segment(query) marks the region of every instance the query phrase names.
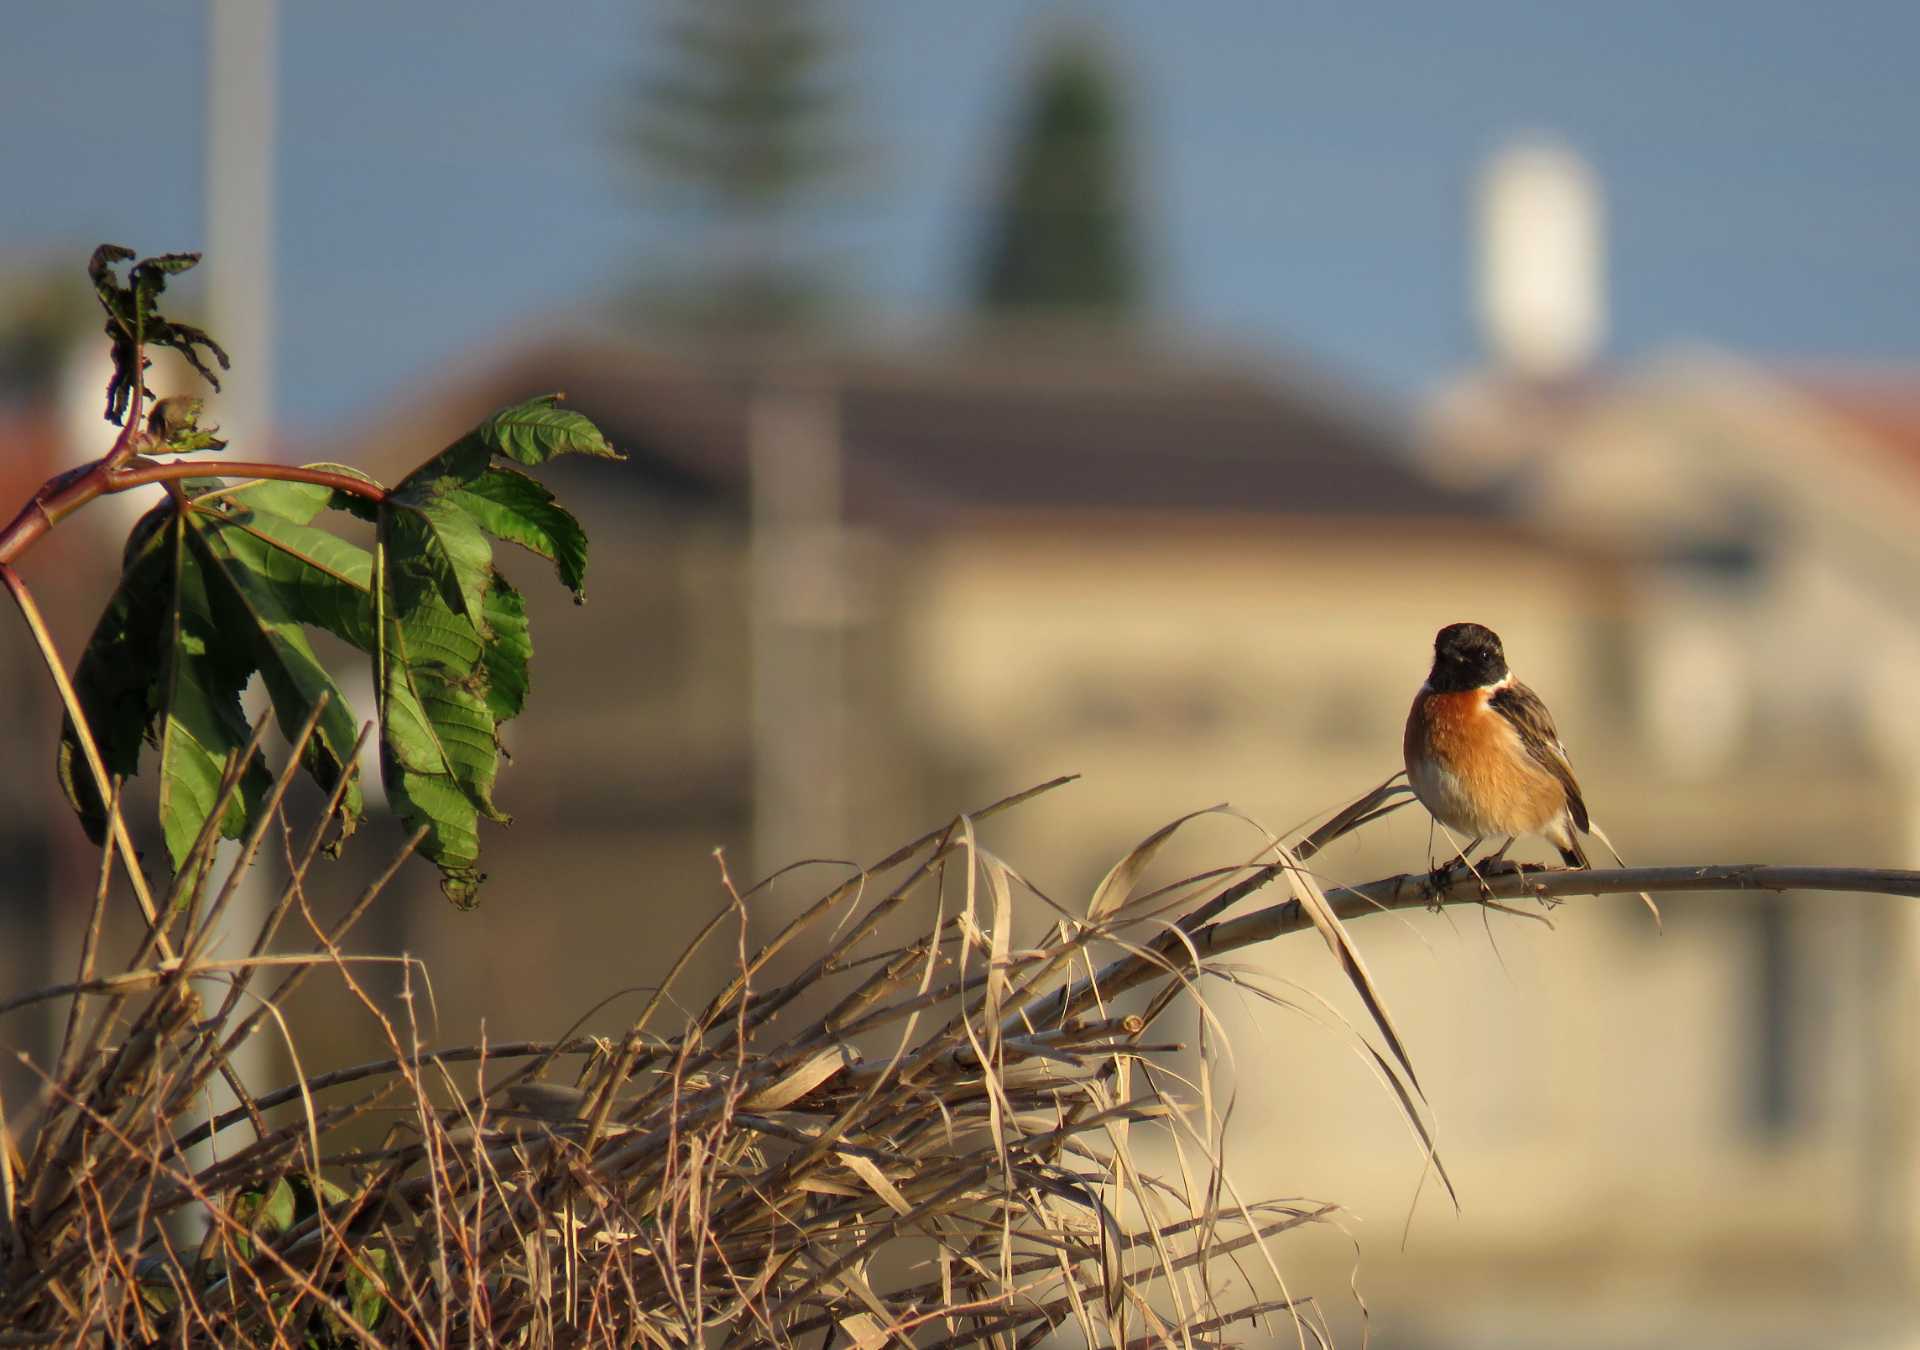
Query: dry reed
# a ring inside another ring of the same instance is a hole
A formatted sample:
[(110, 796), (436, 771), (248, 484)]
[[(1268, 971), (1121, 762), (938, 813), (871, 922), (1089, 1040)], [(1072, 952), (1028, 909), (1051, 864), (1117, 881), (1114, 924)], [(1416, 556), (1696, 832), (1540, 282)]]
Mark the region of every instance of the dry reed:
[[(96, 970), (116, 856), (109, 842), (75, 980), (0, 1004), (66, 1003), (65, 1033), (35, 1103), (13, 1110), (0, 1141), (0, 1345), (55, 1343), (272, 1345), (1031, 1345), (1056, 1332), (1091, 1346), (1208, 1345), (1256, 1320), (1286, 1342), (1324, 1343), (1324, 1323), (1310, 1298), (1288, 1297), (1275, 1238), (1334, 1216), (1331, 1204), (1244, 1201), (1221, 1158), (1222, 1116), (1209, 1099), (1206, 1056), (1149, 1036), (1220, 952), (1308, 926), (1320, 932), (1373, 1016), (1378, 1038), (1360, 1037), (1436, 1167), (1417, 1080), (1341, 920), (1374, 907), (1628, 886), (1509, 868), (1484, 879), (1406, 877), (1328, 895), (1301, 864), (1328, 843), (1405, 802), (1405, 789), (1384, 785), (1289, 847), (1274, 838), (1256, 859), (1143, 893), (1142, 872), (1181, 821), (1151, 836), (1117, 865), (1081, 913), (1057, 908), (978, 842), (976, 824), (1058, 784), (1047, 784), (951, 822), (832, 888), (757, 951), (746, 941), (754, 903), (727, 884), (709, 926), (621, 1037), (435, 1048), (422, 1045), (407, 997), (391, 1009), (369, 995), (342, 944), (402, 857), (328, 928), (313, 920), (305, 885), (325, 829), (298, 841), (276, 810), (290, 878), (245, 959), (208, 956), (231, 894), (269, 833), (263, 823), (216, 886), (212, 866), (191, 867), (122, 971)], [(278, 1009), (316, 971), (352, 992), (383, 1032), (389, 1056), (259, 1093), (234, 1070), (235, 1050), (269, 1023), (295, 1048)], [(697, 1013), (681, 1010), (696, 950), (726, 943), (735, 974)], [(1226, 907), (1277, 881), (1291, 894), (1253, 914), (1222, 920)], [(345, 1143), (379, 1113), (398, 1120), (372, 1148)], [(883, 938), (909, 915), (932, 913), (924, 932), (901, 945)], [(218, 1079), (238, 1104), (210, 1122), (204, 1104)], [(209, 1157), (205, 1141), (232, 1126), (247, 1140)], [(304, 952), (272, 952), (304, 928)]]

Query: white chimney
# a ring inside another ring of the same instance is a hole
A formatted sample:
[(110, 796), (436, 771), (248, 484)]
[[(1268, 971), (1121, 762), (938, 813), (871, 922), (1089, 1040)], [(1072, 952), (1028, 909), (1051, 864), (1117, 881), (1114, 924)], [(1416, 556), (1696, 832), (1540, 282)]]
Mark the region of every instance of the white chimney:
[(1528, 379), (1546, 380), (1573, 374), (1588, 362), (1601, 344), (1605, 326), (1603, 204), (1598, 178), (1582, 158), (1556, 141), (1529, 137), (1509, 144), (1494, 155), (1481, 174), (1476, 195), (1478, 242), (1477, 306), (1486, 344), (1503, 370)]

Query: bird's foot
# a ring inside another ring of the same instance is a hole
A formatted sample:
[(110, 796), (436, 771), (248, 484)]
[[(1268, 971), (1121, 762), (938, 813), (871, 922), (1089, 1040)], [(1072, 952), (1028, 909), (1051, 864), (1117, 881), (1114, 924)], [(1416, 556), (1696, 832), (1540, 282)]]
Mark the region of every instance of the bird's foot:
[[(1428, 908), (1437, 914), (1443, 907), (1446, 894), (1462, 873), (1478, 875), (1473, 865), (1463, 856), (1456, 856), (1432, 868), (1428, 875), (1426, 884), (1429, 900)], [(1486, 888), (1482, 882), (1483, 893)]]

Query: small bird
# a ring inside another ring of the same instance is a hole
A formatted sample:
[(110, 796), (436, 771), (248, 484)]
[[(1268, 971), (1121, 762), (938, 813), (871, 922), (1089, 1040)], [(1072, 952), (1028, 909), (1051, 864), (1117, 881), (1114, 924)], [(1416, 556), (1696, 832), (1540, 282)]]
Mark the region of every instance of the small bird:
[(1414, 793), (1441, 824), (1471, 838), (1460, 854), (1464, 859), (1482, 839), (1504, 836), (1506, 841), (1488, 861), (1502, 857), (1518, 836), (1539, 834), (1553, 844), (1569, 867), (1591, 866), (1575, 832), (1593, 832), (1587, 808), (1548, 709), (1532, 690), (1512, 678), (1498, 634), (1476, 623), (1455, 623), (1436, 634), (1432, 671), (1413, 700), (1403, 739), (1406, 767)]

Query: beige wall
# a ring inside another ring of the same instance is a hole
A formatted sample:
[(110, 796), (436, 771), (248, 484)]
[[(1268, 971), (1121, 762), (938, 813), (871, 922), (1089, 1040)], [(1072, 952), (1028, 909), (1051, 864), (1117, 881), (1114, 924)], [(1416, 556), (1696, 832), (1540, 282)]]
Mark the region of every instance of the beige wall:
[[(1441, 1145), (1464, 1199), (1458, 1218), (1429, 1181), (1405, 1252), (1398, 1239), (1421, 1172), (1406, 1126), (1338, 1020), (1366, 1021), (1317, 938), (1294, 937), (1236, 958), (1246, 976), (1305, 1006), (1307, 1018), (1218, 984), (1213, 992), (1236, 1049), (1235, 1175), (1248, 1195), (1308, 1194), (1349, 1204), (1358, 1219), (1368, 1291), (1429, 1305), (1437, 1286), (1502, 1280), (1518, 1261), (1538, 1289), (1575, 1275), (1693, 1291), (1783, 1277), (1817, 1298), (1850, 1281), (1896, 1281), (1911, 1225), (1878, 1197), (1912, 1171), (1912, 1137), (1884, 1127), (1908, 1108), (1890, 1073), (1904, 1051), (1889, 1030), (1888, 953), (1912, 942), (1910, 904), (1830, 897), (1787, 900), (1771, 940), (1787, 1003), (1772, 1051), (1764, 1035), (1766, 925), (1751, 895), (1670, 899), (1664, 937), (1632, 898), (1569, 902), (1545, 925), (1469, 911), (1374, 918), (1355, 927), (1430, 1093)], [(1707, 769), (1659, 755), (1651, 741), (1686, 708), (1654, 718), (1647, 685), (1671, 617), (1688, 611), (1658, 575), (1605, 566), (1552, 543), (1462, 527), (1133, 522), (1020, 524), (949, 537), (917, 568), (905, 638), (914, 719), (937, 753), (970, 766), (975, 801), (1068, 771), (1083, 780), (988, 827), (987, 843), (1070, 910), (1126, 848), (1171, 817), (1224, 800), (1282, 832), (1353, 797), (1399, 768), (1401, 723), (1440, 624), (1470, 617), (1501, 630), (1518, 673), (1550, 700), (1597, 817), (1634, 862), (1820, 861), (1893, 864), (1908, 856), (1906, 807), (1881, 765), (1854, 745), (1811, 754), (1806, 736), (1741, 733)], [(1327, 880), (1357, 880), (1428, 865), (1429, 825), (1415, 807), (1322, 857)], [(1248, 825), (1213, 817), (1192, 825), (1154, 871), (1161, 880), (1248, 857), (1260, 842)], [(1353, 1248), (1309, 1239), (1296, 1252), (1305, 1284), (1343, 1288)], [(1755, 1104), (1768, 1071), (1782, 1076), (1789, 1118), (1769, 1126)]]

